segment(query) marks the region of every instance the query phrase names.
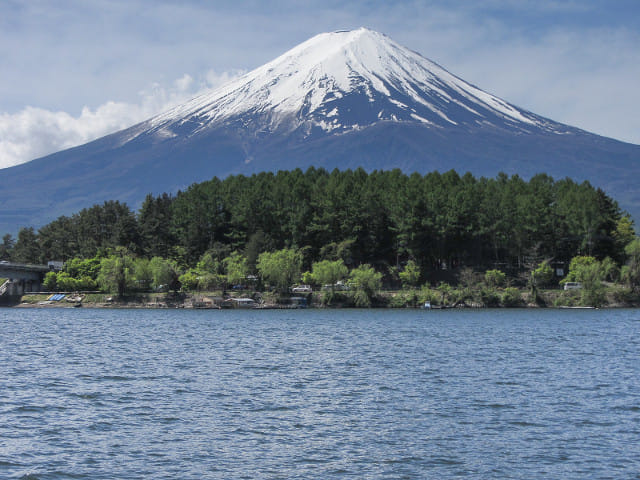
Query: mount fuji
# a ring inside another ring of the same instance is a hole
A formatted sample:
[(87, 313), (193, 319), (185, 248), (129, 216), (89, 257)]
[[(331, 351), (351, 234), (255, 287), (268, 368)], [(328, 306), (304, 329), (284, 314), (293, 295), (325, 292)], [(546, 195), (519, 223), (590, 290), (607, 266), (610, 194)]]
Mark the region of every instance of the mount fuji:
[(38, 226), (106, 200), (121, 200), (136, 208), (148, 193), (174, 192), (209, 178), (316, 166), (328, 169), (363, 167), (367, 171), (398, 168), (407, 173), (451, 170), (492, 177), (501, 172), (529, 177), (537, 173), (589, 181), (617, 199), (623, 208), (640, 220), (640, 194), (636, 179), (640, 177), (640, 146), (613, 140), (553, 121), (517, 107), (462, 80), (421, 55), (407, 49), (382, 34), (364, 28), (317, 35), (270, 62), (225, 85), (137, 125), (86, 144), (0, 171), (0, 231), (14, 232), (21, 226)]

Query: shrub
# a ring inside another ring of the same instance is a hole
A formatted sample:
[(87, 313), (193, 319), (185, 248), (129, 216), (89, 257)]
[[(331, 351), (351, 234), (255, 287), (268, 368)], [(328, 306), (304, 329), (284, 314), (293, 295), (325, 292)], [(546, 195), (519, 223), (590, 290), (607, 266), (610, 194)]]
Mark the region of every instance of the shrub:
[(499, 294), (496, 290), (492, 288), (487, 287), (480, 290), (480, 298), (482, 303), (487, 307), (496, 307), (500, 305), (501, 299)]
[(65, 272), (60, 272), (57, 276), (57, 286), (58, 290), (63, 291), (74, 291), (78, 290), (78, 281)]
[(499, 270), (495, 269), (486, 271), (484, 276), (485, 282), (489, 287), (498, 287), (504, 285), (506, 278), (506, 274)]
[(532, 280), (535, 285), (541, 287), (547, 286), (553, 281), (554, 273), (552, 268), (549, 264), (548, 261), (543, 261), (532, 273)]
[(514, 307), (521, 306), (523, 302), (522, 297), (520, 292), (517, 288), (511, 287), (507, 287), (504, 291), (502, 295), (502, 305), (506, 307)]
[(57, 273), (55, 272), (51, 271), (46, 273), (43, 283), (43, 285), (47, 291), (55, 291), (57, 288)]
[(195, 291), (198, 287), (198, 278), (197, 273), (191, 270), (179, 276), (179, 281), (181, 284), (183, 289), (187, 291)]

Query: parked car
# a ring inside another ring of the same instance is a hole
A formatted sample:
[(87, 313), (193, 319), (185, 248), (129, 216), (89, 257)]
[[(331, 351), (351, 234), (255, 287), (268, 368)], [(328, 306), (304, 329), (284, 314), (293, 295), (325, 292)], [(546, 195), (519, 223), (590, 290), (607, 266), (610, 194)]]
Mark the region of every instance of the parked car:
[(295, 287), (293, 287), (291, 291), (294, 293), (312, 293), (312, 289), (311, 286), (307, 285), (299, 285)]
[(582, 284), (578, 282), (566, 282), (564, 285), (564, 290), (582, 289)]
[(338, 291), (346, 291), (350, 290), (350, 286), (349, 285), (342, 282), (343, 281), (339, 281), (335, 284), (327, 284), (323, 285), (322, 290), (329, 291), (329, 290)]

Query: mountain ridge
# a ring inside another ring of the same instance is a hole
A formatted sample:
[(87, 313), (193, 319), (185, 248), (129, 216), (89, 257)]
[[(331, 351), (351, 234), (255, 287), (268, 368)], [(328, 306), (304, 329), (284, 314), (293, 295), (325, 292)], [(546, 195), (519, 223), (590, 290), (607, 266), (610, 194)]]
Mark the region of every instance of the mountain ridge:
[(462, 80), (435, 63), (403, 47), (381, 33), (364, 29), (318, 34), (266, 64), (226, 84), (141, 123), (86, 144), (0, 171), (0, 230), (14, 231), (21, 226), (41, 226), (49, 221), (106, 200), (121, 200), (136, 208), (148, 193), (171, 193), (212, 177), (315, 166), (329, 169), (362, 167), (369, 171), (399, 168), (408, 173), (455, 169), (481, 176), (494, 176), (501, 172), (529, 177), (540, 172), (559, 178), (567, 176), (602, 187), (636, 217), (640, 219), (640, 198), (632, 177), (640, 173), (640, 147), (586, 132), (523, 110)]

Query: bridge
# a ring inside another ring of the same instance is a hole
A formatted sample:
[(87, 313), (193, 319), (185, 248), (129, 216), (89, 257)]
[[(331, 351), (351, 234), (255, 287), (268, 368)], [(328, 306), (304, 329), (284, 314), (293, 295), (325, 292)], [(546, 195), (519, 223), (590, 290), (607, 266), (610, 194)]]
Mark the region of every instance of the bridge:
[(52, 269), (46, 265), (23, 264), (4, 261), (0, 261), (0, 278), (8, 279), (0, 286), (0, 296), (18, 296), (28, 292), (40, 292), (45, 274)]

